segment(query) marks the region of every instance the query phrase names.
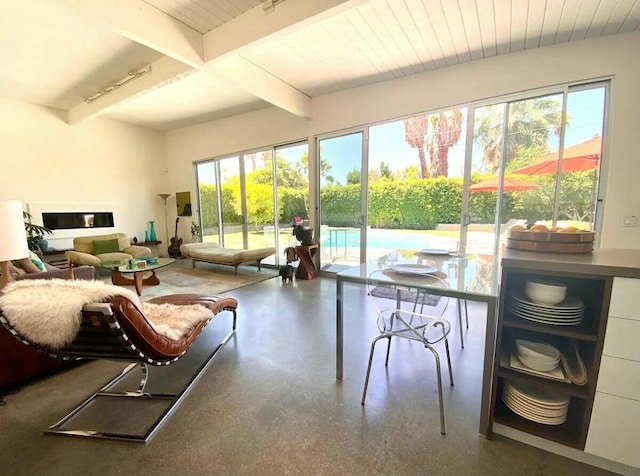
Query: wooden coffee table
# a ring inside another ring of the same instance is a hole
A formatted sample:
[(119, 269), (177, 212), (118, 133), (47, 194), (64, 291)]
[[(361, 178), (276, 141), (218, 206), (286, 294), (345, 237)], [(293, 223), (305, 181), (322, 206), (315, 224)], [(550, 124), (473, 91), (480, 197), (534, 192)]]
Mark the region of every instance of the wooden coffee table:
[[(121, 262), (105, 262), (96, 266), (112, 270), (111, 280), (114, 285), (134, 285), (136, 292), (140, 297), (142, 294), (142, 285), (157, 285), (161, 283), (154, 270), (170, 265), (176, 261), (172, 258), (157, 258), (157, 263), (153, 264), (146, 263), (145, 268), (129, 268), (128, 265), (122, 265)], [(133, 274), (132, 278), (124, 276), (126, 274)], [(144, 276), (148, 272), (152, 273), (146, 277)]]

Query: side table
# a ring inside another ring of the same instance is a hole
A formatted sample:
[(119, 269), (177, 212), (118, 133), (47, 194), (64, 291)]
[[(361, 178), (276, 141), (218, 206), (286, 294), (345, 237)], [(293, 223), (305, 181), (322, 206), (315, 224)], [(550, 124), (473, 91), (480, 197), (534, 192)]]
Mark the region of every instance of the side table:
[(300, 245), (294, 247), (297, 256), (299, 257), (300, 263), (295, 274), (296, 278), (301, 279), (309, 280), (313, 279), (319, 274), (314, 262), (314, 257), (319, 248), (319, 244), (312, 244), (310, 245)]

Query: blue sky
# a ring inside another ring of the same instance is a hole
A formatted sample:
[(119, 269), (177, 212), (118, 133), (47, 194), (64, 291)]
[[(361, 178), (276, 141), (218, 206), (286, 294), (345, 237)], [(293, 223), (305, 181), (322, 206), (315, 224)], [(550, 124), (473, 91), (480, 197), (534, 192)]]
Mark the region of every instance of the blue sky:
[[(380, 162), (386, 162), (395, 171), (403, 170), (410, 165), (419, 165), (418, 152), (405, 142), (403, 120), (370, 126), (369, 151), (369, 168), (378, 170)], [(566, 148), (591, 138), (602, 131), (604, 96), (604, 87), (569, 93), (567, 111), (572, 120), (565, 133), (565, 142)], [(362, 139), (360, 133), (339, 137), (326, 139), (321, 142), (322, 157), (330, 162), (332, 167), (329, 173), (337, 181), (342, 184), (346, 183), (346, 177), (349, 171), (361, 168)], [(449, 177), (461, 177), (463, 173), (465, 146), (464, 131), (458, 144), (451, 148), (449, 154)], [(306, 145), (298, 145), (277, 150), (290, 162), (296, 163), (306, 150)], [(213, 183), (213, 167), (211, 163), (199, 165), (200, 183)], [(237, 158), (223, 162), (223, 177), (238, 174)], [(474, 163), (479, 162), (482, 155), (480, 148), (474, 145), (473, 151)], [(558, 150), (558, 138), (554, 135), (550, 141), (550, 150)], [(466, 131), (466, 109), (463, 127)], [(248, 163), (246, 171), (249, 172)]]
[[(369, 148), (369, 169), (378, 169), (381, 161), (391, 166), (393, 170), (403, 170), (410, 165), (419, 165), (418, 152), (405, 142), (403, 121), (401, 120), (370, 127)], [(600, 134), (602, 129), (604, 94), (604, 88), (599, 88), (570, 93), (568, 97), (567, 111), (572, 120), (565, 133), (565, 146), (568, 147), (592, 138), (596, 134)], [(352, 135), (322, 140), (322, 157), (332, 163), (331, 175), (342, 185), (346, 182), (347, 173), (355, 168), (360, 168), (361, 146), (361, 137), (358, 133)], [(465, 149), (464, 132), (458, 144), (451, 148), (449, 154), (449, 177), (462, 177)], [(550, 142), (550, 150), (558, 150), (558, 138), (554, 135)], [(473, 156), (479, 160), (483, 152), (474, 145)], [(466, 113), (462, 131), (466, 128)]]

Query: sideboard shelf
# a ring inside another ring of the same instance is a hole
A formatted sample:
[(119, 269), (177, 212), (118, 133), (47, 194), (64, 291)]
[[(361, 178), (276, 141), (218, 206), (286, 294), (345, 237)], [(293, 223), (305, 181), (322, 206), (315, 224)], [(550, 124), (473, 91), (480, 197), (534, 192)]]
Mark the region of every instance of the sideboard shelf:
[(522, 319), (518, 320), (507, 313), (503, 323), (504, 327), (510, 327), (516, 329), (526, 330), (550, 335), (559, 336), (595, 342), (599, 339), (597, 335), (587, 330), (582, 326), (576, 326), (573, 328), (540, 324), (524, 321)]

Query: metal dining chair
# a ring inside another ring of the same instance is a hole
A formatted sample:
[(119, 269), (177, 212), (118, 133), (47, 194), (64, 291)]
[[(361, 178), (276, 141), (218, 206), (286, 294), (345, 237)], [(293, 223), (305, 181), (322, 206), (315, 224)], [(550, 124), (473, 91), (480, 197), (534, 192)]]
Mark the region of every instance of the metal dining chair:
[[(366, 396), (376, 343), (383, 338), (388, 339), (385, 367), (388, 363), (392, 336), (419, 342), (434, 355), (436, 364), (440, 417), (441, 434), (445, 435), (445, 426), (440, 357), (434, 345), (444, 341), (449, 372), (450, 384), (454, 386), (449, 347), (447, 338), (451, 329), (450, 323), (442, 317), (448, 306), (449, 297), (420, 292), (418, 287), (394, 282), (382, 271), (374, 271), (368, 278), (367, 289), (377, 314), (377, 325), (380, 333), (372, 342), (362, 397), (361, 404), (365, 404)], [(418, 286), (426, 284), (431, 287), (449, 288), (445, 281), (435, 276), (423, 276), (415, 278), (419, 281)]]

